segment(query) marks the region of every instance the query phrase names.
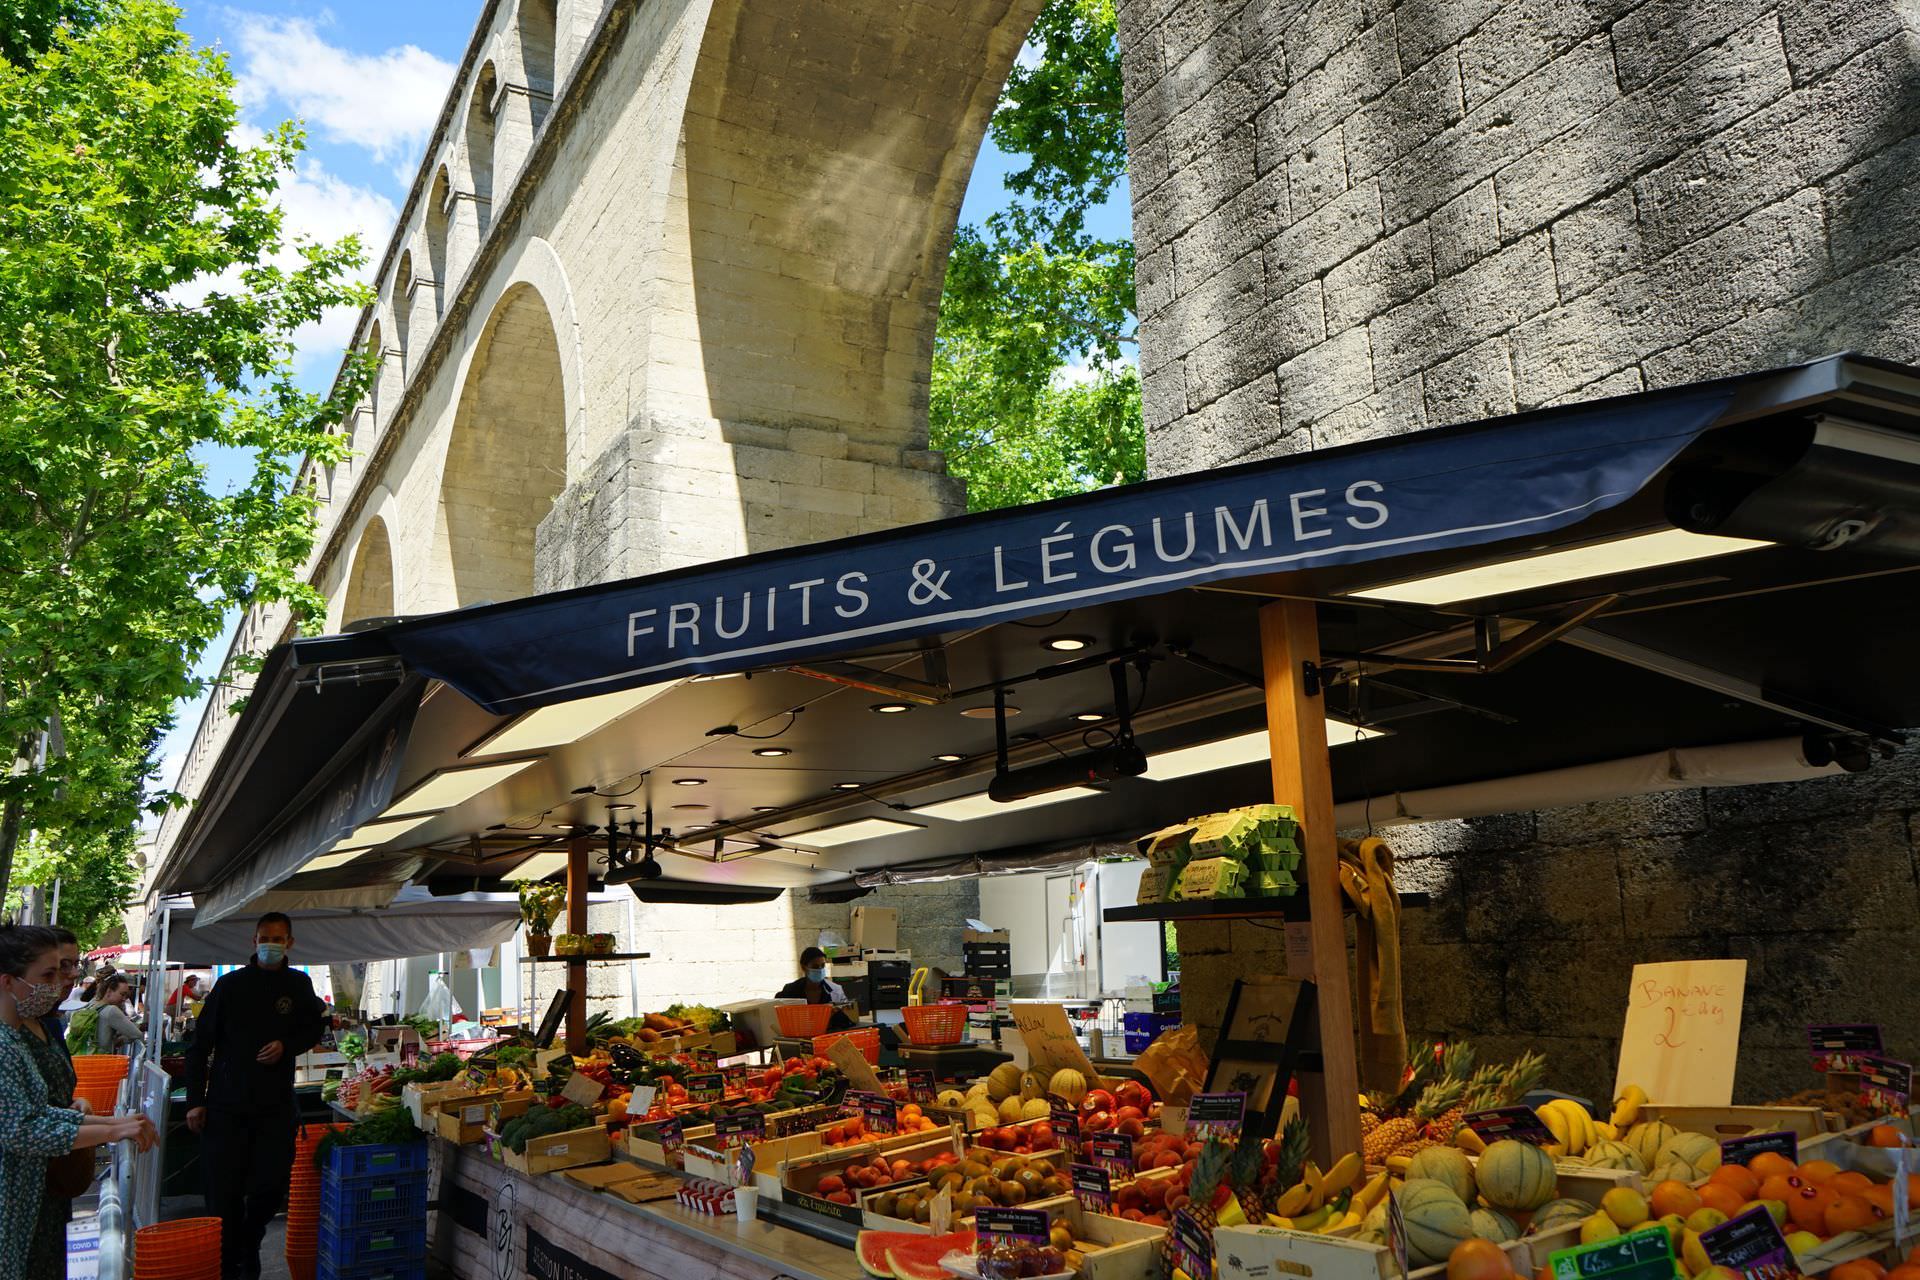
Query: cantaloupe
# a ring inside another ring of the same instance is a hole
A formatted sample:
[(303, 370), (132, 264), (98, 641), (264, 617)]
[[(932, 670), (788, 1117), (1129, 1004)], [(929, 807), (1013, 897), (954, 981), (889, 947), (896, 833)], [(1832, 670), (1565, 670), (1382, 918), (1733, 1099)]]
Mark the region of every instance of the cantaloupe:
[(1560, 1198), (1551, 1201), (1534, 1211), (1531, 1221), (1532, 1229), (1537, 1232), (1547, 1230), (1557, 1226), (1580, 1222), (1594, 1212), (1594, 1205), (1586, 1201), (1573, 1198)]
[(956, 1090), (948, 1089), (938, 1093), (935, 1100), (935, 1105), (946, 1108), (961, 1109), (966, 1108), (966, 1096)]
[(1409, 1179), (1397, 1195), (1406, 1227), (1409, 1258), (1417, 1266), (1435, 1265), (1445, 1261), (1455, 1246), (1472, 1235), (1470, 1214), (1466, 1204), (1445, 1184), (1429, 1179)]
[(1022, 1102), (1045, 1097), (1047, 1090), (1047, 1078), (1032, 1070), (1022, 1074), (1019, 1089)]
[(1660, 1149), (1674, 1137), (1678, 1136), (1679, 1131), (1671, 1125), (1660, 1122), (1642, 1122), (1631, 1127), (1622, 1140), (1638, 1153), (1649, 1171), (1659, 1163), (1657, 1157)]
[(1520, 1231), (1516, 1224), (1504, 1214), (1494, 1209), (1481, 1208), (1470, 1211), (1470, 1227), (1474, 1236), (1497, 1244), (1519, 1239)]
[(1053, 1073), (1048, 1085), (1048, 1092), (1052, 1095), (1072, 1104), (1078, 1104), (1090, 1090), (1084, 1074), (1073, 1068), (1063, 1068)]
[(983, 1102), (968, 1109), (972, 1129), (977, 1130), (993, 1128), (1001, 1124), (1001, 1118), (995, 1106), (990, 1103)]
[(1554, 1198), (1557, 1188), (1557, 1174), (1551, 1157), (1538, 1147), (1506, 1138), (1491, 1144), (1481, 1156), (1476, 1169), (1476, 1178), (1482, 1198), (1492, 1207), (1528, 1213)]
[(1609, 1140), (1600, 1142), (1585, 1152), (1584, 1162), (1591, 1167), (1630, 1171), (1645, 1175), (1649, 1166), (1636, 1149), (1622, 1141)]
[(1016, 1123), (1023, 1118), (1023, 1100), (1016, 1096), (1010, 1096), (1000, 1101), (998, 1109), (998, 1116), (1003, 1123), (1009, 1124)]
[(986, 1082), (988, 1096), (997, 1103), (1018, 1094), (1021, 1086), (1022, 1072), (1018, 1066), (1010, 1062), (997, 1065), (989, 1075)]
[(1411, 1158), (1406, 1175), (1410, 1179), (1431, 1179), (1447, 1185), (1464, 1203), (1472, 1204), (1477, 1193), (1471, 1163), (1465, 1152), (1453, 1147), (1436, 1146), (1423, 1149)]
[(1042, 1098), (1025, 1100), (1021, 1105), (1021, 1120), (1035, 1120), (1050, 1117), (1052, 1105), (1048, 1099)]
[(1662, 1145), (1651, 1164), (1656, 1171), (1666, 1171), (1655, 1178), (1656, 1182), (1671, 1179), (1691, 1183), (1711, 1175), (1721, 1164), (1721, 1151), (1717, 1140), (1704, 1134), (1681, 1131)]

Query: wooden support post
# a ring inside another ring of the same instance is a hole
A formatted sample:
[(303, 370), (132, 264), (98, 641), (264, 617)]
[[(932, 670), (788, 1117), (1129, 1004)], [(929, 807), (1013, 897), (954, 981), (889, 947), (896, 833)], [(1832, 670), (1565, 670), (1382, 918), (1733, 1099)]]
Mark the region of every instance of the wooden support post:
[[(567, 881), (567, 932), (584, 935), (588, 929), (589, 867), (590, 841), (585, 837), (577, 837), (568, 844)], [(570, 962), (565, 965), (566, 981), (569, 996), (566, 1037), (567, 1049), (570, 1055), (583, 1056), (588, 1052), (586, 1032), (587, 1018), (587, 965)]]
[(1308, 693), (1307, 667), (1320, 659), (1316, 607), (1312, 602), (1281, 601), (1263, 607), (1259, 615), (1275, 803), (1293, 806), (1302, 827), (1302, 873), (1309, 903), (1312, 975), (1317, 985), (1322, 1076), (1302, 1078), (1301, 1104), (1311, 1127), (1314, 1152), (1324, 1168), (1329, 1160), (1361, 1149), (1355, 1035), (1334, 825), (1334, 809), (1325, 725), (1325, 700), (1320, 690)]

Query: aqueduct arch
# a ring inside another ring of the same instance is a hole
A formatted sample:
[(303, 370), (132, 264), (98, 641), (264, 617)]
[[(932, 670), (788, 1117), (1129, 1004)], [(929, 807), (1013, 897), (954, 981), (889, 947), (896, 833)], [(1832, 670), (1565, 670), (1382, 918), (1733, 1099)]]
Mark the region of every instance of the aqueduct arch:
[(393, 617), (397, 612), (392, 546), (389, 531), (383, 518), (377, 515), (367, 521), (356, 547), (338, 625), (343, 626), (369, 618)]

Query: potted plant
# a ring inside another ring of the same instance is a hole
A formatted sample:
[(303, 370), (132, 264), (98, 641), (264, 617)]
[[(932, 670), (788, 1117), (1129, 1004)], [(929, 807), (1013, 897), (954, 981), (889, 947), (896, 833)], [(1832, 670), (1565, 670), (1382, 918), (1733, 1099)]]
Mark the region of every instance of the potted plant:
[(528, 932), (527, 944), (530, 954), (539, 957), (548, 955), (551, 944), (551, 926), (564, 902), (565, 888), (556, 882), (535, 882), (523, 882), (519, 890), (520, 917)]

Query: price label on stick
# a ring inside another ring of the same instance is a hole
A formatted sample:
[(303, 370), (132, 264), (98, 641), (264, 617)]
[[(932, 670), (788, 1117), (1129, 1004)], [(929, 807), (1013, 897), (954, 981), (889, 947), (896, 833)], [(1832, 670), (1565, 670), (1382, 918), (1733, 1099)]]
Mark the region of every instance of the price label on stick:
[(678, 1155), (684, 1145), (684, 1122), (677, 1117), (659, 1123), (655, 1130), (658, 1141), (667, 1158), (667, 1163), (678, 1166), (679, 1162)]
[(717, 1101), (723, 1098), (725, 1089), (724, 1078), (716, 1072), (689, 1076), (685, 1086), (690, 1100), (696, 1102), (708, 1102)]
[(1884, 1048), (1883, 1033), (1880, 1024), (1817, 1024), (1808, 1027), (1808, 1035), (1812, 1069), (1822, 1074), (1851, 1074), (1860, 1071), (1859, 1059), (1863, 1055), (1880, 1056)]
[(1774, 1131), (1721, 1140), (1722, 1164), (1750, 1165), (1753, 1158), (1764, 1152), (1776, 1152), (1792, 1163), (1798, 1164), (1798, 1135), (1791, 1131)]
[(568, 1102), (584, 1107), (590, 1107), (603, 1095), (606, 1086), (601, 1082), (581, 1072), (576, 1072), (570, 1076), (561, 1092), (561, 1096)]
[(861, 1098), (861, 1110), (867, 1131), (871, 1134), (891, 1134), (899, 1131), (898, 1104), (893, 1098), (865, 1095)]
[(657, 1090), (656, 1086), (640, 1085), (633, 1088), (629, 1097), (628, 1114), (636, 1118), (643, 1117), (651, 1111)]
[(1530, 1107), (1512, 1106), (1471, 1112), (1464, 1117), (1464, 1122), (1469, 1129), (1488, 1144), (1505, 1139), (1511, 1139), (1543, 1147), (1555, 1141), (1553, 1134)]
[(1072, 1155), (1077, 1154), (1081, 1147), (1080, 1119), (1078, 1109), (1072, 1104), (1056, 1100), (1051, 1104), (1049, 1121), (1057, 1141), (1063, 1150)]
[(1185, 1208), (1175, 1211), (1169, 1230), (1171, 1249), (1175, 1265), (1192, 1277), (1212, 1277), (1214, 1242), (1212, 1232), (1200, 1224)]
[(1700, 1233), (1699, 1240), (1702, 1251), (1713, 1264), (1726, 1267), (1754, 1280), (1783, 1280), (1799, 1270), (1776, 1222), (1765, 1208), (1748, 1211)]
[(1110, 1214), (1113, 1204), (1112, 1177), (1108, 1170), (1089, 1164), (1073, 1164), (1070, 1169), (1073, 1191), (1082, 1208), (1090, 1213)]
[(1549, 1262), (1554, 1280), (1674, 1280), (1676, 1261), (1670, 1238), (1665, 1230), (1641, 1229), (1624, 1237), (1552, 1252)]
[(1239, 1092), (1195, 1094), (1189, 1103), (1186, 1120), (1188, 1137), (1193, 1141), (1204, 1142), (1212, 1137), (1231, 1144), (1236, 1141), (1244, 1121), (1246, 1094)]
[(911, 1102), (924, 1105), (933, 1102), (936, 1096), (935, 1073), (931, 1068), (907, 1068), (906, 1075), (908, 1098)]
[(751, 1109), (726, 1113), (717, 1118), (715, 1124), (716, 1140), (724, 1148), (736, 1147), (750, 1141), (759, 1141), (765, 1134), (765, 1116)]
[(1093, 1164), (1108, 1171), (1113, 1177), (1123, 1179), (1130, 1178), (1135, 1174), (1133, 1140), (1123, 1135), (1097, 1134), (1087, 1139), (1087, 1159)]
[(1409, 1280), (1408, 1240), (1404, 1216), (1396, 1195), (1390, 1190), (1387, 1196), (1387, 1224), (1388, 1244), (1394, 1259), (1400, 1280)]
[(1913, 1069), (1911, 1064), (1879, 1056), (1865, 1055), (1859, 1059), (1861, 1093), (1869, 1106), (1883, 1113), (1904, 1112), (1913, 1091)]

